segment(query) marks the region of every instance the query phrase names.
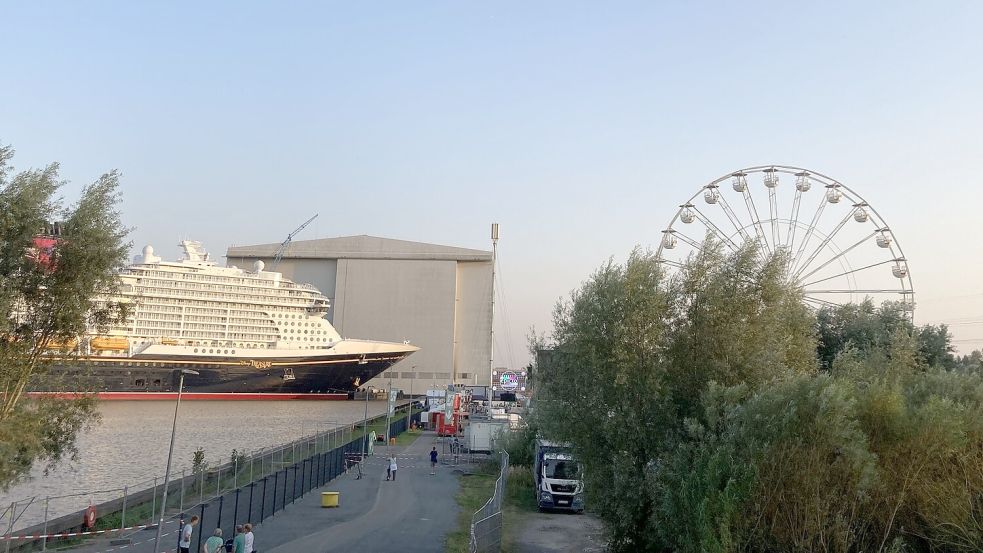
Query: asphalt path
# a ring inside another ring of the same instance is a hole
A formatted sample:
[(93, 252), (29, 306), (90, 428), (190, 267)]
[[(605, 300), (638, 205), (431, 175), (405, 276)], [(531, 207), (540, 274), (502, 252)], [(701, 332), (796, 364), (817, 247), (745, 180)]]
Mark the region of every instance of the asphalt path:
[(426, 553), (443, 551), (445, 535), (454, 528), (459, 509), (454, 499), (458, 486), (457, 469), (442, 462), (434, 475), (430, 474), (429, 451), (435, 443), (434, 433), (425, 433), (409, 446), (404, 448), (393, 447), (392, 451), (397, 455), (397, 480), (386, 481), (386, 446), (376, 446), (374, 456), (363, 463), (363, 478), (357, 481), (352, 474), (342, 475), (319, 490), (340, 492), (340, 508), (324, 508), (320, 506), (320, 493), (312, 493), (256, 528), (256, 549), (261, 553), (294, 553), (298, 551), (313, 553), (340, 551)]

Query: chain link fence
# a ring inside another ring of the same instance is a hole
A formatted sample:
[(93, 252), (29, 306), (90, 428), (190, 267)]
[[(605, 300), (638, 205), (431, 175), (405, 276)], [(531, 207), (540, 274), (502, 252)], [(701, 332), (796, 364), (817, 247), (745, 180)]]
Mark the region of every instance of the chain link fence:
[(507, 452), (502, 451), (499, 475), (496, 481), (493, 493), (489, 500), (473, 515), (470, 530), (469, 553), (497, 553), (501, 550), (502, 534), (502, 503), (508, 476), (509, 456)]
[[(232, 456), (228, 462), (213, 466), (204, 465), (172, 475), (167, 486), (166, 506), (162, 505), (164, 494), (163, 476), (116, 489), (87, 491), (69, 495), (29, 498), (0, 507), (0, 553), (15, 551), (44, 551), (51, 544), (85, 536), (122, 533), (156, 525), (163, 509), (166, 526), (196, 514), (200, 517), (200, 528), (222, 528), (225, 535), (232, 536), (235, 524), (261, 522), (310, 491), (323, 485), (346, 470), (345, 458), (360, 457), (371, 431), (384, 436), (386, 418), (383, 414), (280, 446)], [(419, 422), (419, 411), (409, 417), (404, 405), (397, 412), (391, 423), (391, 434), (395, 436), (407, 430), (411, 422)], [(93, 505), (98, 515), (93, 525), (84, 524), (87, 505)], [(53, 513), (71, 513), (58, 517)]]

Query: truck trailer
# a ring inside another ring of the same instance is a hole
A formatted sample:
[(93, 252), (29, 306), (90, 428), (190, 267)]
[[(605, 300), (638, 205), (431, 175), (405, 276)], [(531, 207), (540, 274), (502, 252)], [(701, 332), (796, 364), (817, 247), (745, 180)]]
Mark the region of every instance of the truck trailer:
[(572, 453), (571, 447), (567, 444), (537, 439), (534, 467), (533, 466), (538, 507), (541, 511), (553, 509), (574, 511), (580, 513), (584, 511), (583, 480), (582, 468)]

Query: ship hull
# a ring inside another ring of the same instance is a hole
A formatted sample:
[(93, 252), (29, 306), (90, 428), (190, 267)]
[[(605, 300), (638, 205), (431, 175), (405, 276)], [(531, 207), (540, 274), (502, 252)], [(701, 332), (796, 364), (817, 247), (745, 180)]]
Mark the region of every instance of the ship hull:
[(55, 362), (43, 379), (30, 387), (29, 393), (36, 395), (93, 393), (104, 399), (172, 399), (176, 397), (182, 370), (196, 371), (198, 375), (185, 373), (182, 399), (213, 400), (346, 399), (359, 387), (405, 357), (409, 353), (382, 353), (371, 355), (315, 356), (302, 358), (265, 360), (219, 359), (156, 359), (82, 358), (76, 360)]

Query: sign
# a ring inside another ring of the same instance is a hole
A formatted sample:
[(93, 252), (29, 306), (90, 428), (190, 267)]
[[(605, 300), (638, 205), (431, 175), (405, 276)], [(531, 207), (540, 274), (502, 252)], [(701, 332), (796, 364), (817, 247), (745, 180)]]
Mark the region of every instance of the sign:
[(499, 378), (499, 383), (503, 389), (511, 391), (516, 390), (519, 386), (519, 375), (512, 371), (504, 371)]
[(396, 401), (399, 391), (397, 390), (390, 390), (388, 400), (388, 411), (389, 415), (393, 415), (395, 407)]

